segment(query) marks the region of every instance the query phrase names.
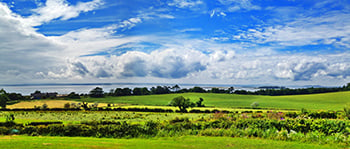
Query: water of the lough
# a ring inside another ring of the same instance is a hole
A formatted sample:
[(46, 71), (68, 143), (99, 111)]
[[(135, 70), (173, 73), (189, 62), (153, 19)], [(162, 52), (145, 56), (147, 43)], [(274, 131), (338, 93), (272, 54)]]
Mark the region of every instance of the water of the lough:
[[(96, 87), (100, 87), (103, 88), (104, 92), (110, 92), (111, 89), (122, 88), (130, 88), (132, 89), (136, 87), (147, 87), (149, 90), (151, 87), (162, 86), (167, 86), (172, 87), (177, 84), (153, 83), (91, 83), (69, 84), (62, 84), (56, 83), (58, 84), (6, 84), (0, 85), (0, 89), (4, 89), (6, 92), (15, 93), (20, 93), (23, 95), (29, 95), (37, 90), (43, 92), (43, 93), (48, 92), (56, 92), (59, 94), (68, 94), (72, 92), (74, 92), (80, 94), (84, 93), (83, 94), (87, 93)], [(211, 84), (178, 84), (180, 88), (191, 88), (196, 86), (201, 87), (205, 89), (209, 89), (214, 87), (221, 88), (225, 89), (229, 87), (233, 87), (236, 89), (240, 89), (249, 90), (251, 91), (257, 89), (253, 86), (249, 86), (239, 85), (241, 86), (233, 85)]]

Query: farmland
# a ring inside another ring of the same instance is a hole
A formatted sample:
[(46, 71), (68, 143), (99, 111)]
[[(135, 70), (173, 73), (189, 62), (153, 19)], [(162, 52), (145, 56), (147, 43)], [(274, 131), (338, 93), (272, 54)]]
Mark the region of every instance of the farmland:
[[(6, 142), (6, 148), (11, 148), (20, 142), (31, 148), (43, 147), (48, 148), (57, 148), (61, 145), (70, 146), (76, 148), (141, 148), (146, 146), (164, 148), (200, 148), (213, 146), (217, 149), (217, 144), (230, 148), (345, 148), (349, 146), (350, 123), (346, 114), (343, 110), (350, 98), (350, 92), (338, 92), (332, 93), (286, 96), (272, 96), (225, 94), (203, 93), (189, 93), (154, 95), (109, 97), (101, 98), (66, 99), (38, 100), (22, 102), (8, 106), (9, 109), (24, 108), (29, 110), (17, 111), (0, 111), (0, 134), (5, 135), (16, 134), (21, 136), (0, 136), (1, 143)], [(205, 106), (189, 109), (190, 113), (183, 113), (175, 112), (179, 108), (166, 106), (173, 97), (184, 96), (194, 102), (203, 97)], [(57, 110), (49, 108), (63, 108), (65, 103), (79, 103), (86, 100), (90, 104), (98, 102), (99, 108), (91, 109), (71, 109)], [(39, 106), (47, 103), (48, 109), (33, 109), (34, 106)], [(258, 108), (253, 110), (250, 104), (256, 101), (260, 104)], [(86, 146), (84, 142), (93, 142)], [(161, 112), (150, 112), (158, 109)], [(260, 147), (259, 143), (265, 144)], [(174, 140), (184, 140), (179, 142)], [(68, 136), (75, 139), (67, 138)]]
[(345, 104), (350, 103), (350, 91), (345, 92), (328, 93), (320, 94), (302, 95), (280, 96), (273, 96), (251, 95), (224, 94), (204, 93), (193, 93), (171, 94), (158, 95), (136, 96), (107, 97), (105, 98), (87, 98), (86, 100), (90, 102), (108, 103), (125, 104), (137, 105), (160, 106), (164, 106), (168, 104), (171, 99), (178, 96), (184, 96), (185, 98), (189, 98), (193, 101), (197, 101), (200, 97), (204, 99), (204, 104), (209, 107), (222, 108), (250, 108), (250, 105), (254, 102), (259, 102), (261, 108), (284, 109), (295, 109), (299, 110), (302, 108), (306, 108), (312, 110), (342, 110)]

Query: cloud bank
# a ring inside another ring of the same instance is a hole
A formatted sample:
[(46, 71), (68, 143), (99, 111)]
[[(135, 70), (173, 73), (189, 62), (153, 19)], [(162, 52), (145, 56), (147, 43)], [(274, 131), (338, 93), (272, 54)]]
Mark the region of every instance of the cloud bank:
[[(8, 4), (0, 3), (0, 48), (2, 53), (0, 57), (0, 83), (34, 83), (57, 82), (145, 82), (243, 84), (260, 84), (305, 85), (309, 84), (330, 85), (341, 85), (350, 81), (350, 52), (345, 49), (350, 47), (350, 19), (348, 9), (327, 11), (324, 15), (313, 15), (318, 12), (290, 17), (290, 11), (306, 11), (281, 7), (277, 9), (265, 6), (261, 6), (248, 0), (217, 0), (215, 7), (210, 7), (207, 1), (174, 0), (152, 6), (136, 11), (129, 16), (112, 23), (104, 24), (99, 27), (85, 27), (67, 31), (60, 35), (45, 35), (37, 29), (56, 21), (65, 22), (78, 18), (84, 14), (103, 9), (110, 1), (94, 0), (72, 4), (65, 0), (48, 0), (31, 10), (31, 15), (25, 16), (14, 12)], [(187, 26), (173, 27), (179, 24), (175, 20), (184, 20), (183, 12), (191, 11), (192, 17), (204, 17), (218, 21), (226, 21), (225, 19), (219, 20), (213, 16), (227, 17), (236, 13), (247, 13), (251, 11), (267, 11), (271, 13), (286, 12), (279, 17), (274, 17), (259, 25), (245, 26), (238, 29), (231, 25), (217, 28), (213, 27), (208, 29), (195, 23)], [(199, 7), (207, 10), (198, 10)], [(163, 21), (167, 23), (158, 23)], [(172, 24), (167, 22), (176, 22)]]

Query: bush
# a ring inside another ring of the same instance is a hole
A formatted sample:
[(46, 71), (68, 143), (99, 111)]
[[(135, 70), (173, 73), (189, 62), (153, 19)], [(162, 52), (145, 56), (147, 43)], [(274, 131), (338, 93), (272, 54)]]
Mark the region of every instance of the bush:
[(48, 106), (45, 102), (41, 107), (41, 109), (45, 109), (43, 110), (48, 109)]
[(64, 104), (64, 108), (67, 109), (71, 108), (70, 107), (70, 103), (68, 102)]

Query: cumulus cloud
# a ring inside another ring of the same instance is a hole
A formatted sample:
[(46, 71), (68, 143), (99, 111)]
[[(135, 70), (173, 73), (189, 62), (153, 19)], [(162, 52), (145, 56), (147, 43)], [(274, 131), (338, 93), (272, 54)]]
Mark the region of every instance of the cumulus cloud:
[(117, 69), (121, 70), (119, 76), (117, 73), (117, 76), (126, 77), (143, 77), (148, 75), (148, 71), (150, 63), (149, 55), (141, 52), (137, 52), (133, 51), (132, 52), (128, 52), (125, 54), (119, 57), (118, 58)]
[(168, 50), (151, 52), (153, 59), (151, 71), (151, 75), (156, 77), (169, 78), (179, 78), (186, 77), (189, 73), (202, 71), (206, 69), (206, 65), (201, 63), (202, 59), (200, 58), (206, 57), (201, 52), (197, 51), (190, 50), (186, 51), (170, 49)]
[[(33, 26), (39, 25), (43, 22), (35, 20), (34, 16), (24, 17), (21, 16), (12, 12), (6, 4), (0, 2), (0, 49), (2, 49), (2, 53), (0, 56), (1, 73), (4, 78), (11, 78), (16, 77), (16, 80), (7, 80), (12, 82), (36, 79), (43, 79), (42, 76), (49, 76), (52, 78), (59, 78), (63, 76), (54, 75), (56, 74), (49, 70), (54, 67), (60, 67), (65, 66), (65, 57), (61, 57), (64, 53), (64, 49), (66, 48), (66, 44), (62, 44), (53, 38), (47, 37), (37, 32), (37, 31)], [(87, 10), (85, 7), (85, 3), (79, 3), (79, 12)], [(37, 14), (36, 17), (46, 14)], [(86, 70), (80, 69), (83, 73)], [(8, 74), (16, 75), (15, 77)]]
[[(1, 66), (0, 71), (3, 72), (7, 70), (12, 70), (15, 72), (20, 72), (33, 73), (33, 71), (36, 71), (41, 68), (45, 69), (49, 67), (49, 63), (56, 61), (50, 57), (52, 53), (51, 51), (46, 51), (47, 46), (52, 50), (57, 50), (61, 47), (53, 43), (48, 39), (44, 36), (36, 32), (35, 29), (27, 25), (24, 18), (14, 13), (3, 3), (0, 3), (0, 48), (2, 52), (0, 56), (0, 64)], [(17, 75), (23, 75), (22, 73)]]
[(323, 71), (327, 68), (325, 64), (318, 62), (305, 62), (289, 63), (283, 62), (285, 63), (278, 63), (277, 65), (277, 69), (275, 72), (276, 77), (290, 79), (294, 80), (292, 81), (310, 80), (315, 76), (321, 71)]
[(98, 72), (91, 72), (91, 74), (97, 74), (96, 77), (101, 77), (101, 70), (103, 70), (103, 77), (110, 77), (112, 76), (116, 78), (135, 77), (147, 77), (145, 76), (164, 78), (182, 78), (187, 76), (191, 73), (193, 73), (205, 70), (205, 65), (200, 58), (196, 57), (199, 55), (203, 55), (198, 57), (204, 57), (204, 54), (197, 51), (190, 51), (181, 53), (174, 50), (169, 49), (167, 50), (157, 51), (147, 54), (142, 52), (134, 51), (130, 51), (120, 56), (104, 57), (102, 59), (103, 62), (97, 62), (92, 59), (85, 57), (79, 59), (87, 64), (85, 65), (92, 68), (87, 68), (83, 67), (78, 63), (73, 63), (75, 67), (73, 70), (79, 72), (80, 76), (85, 74), (91, 70)]

